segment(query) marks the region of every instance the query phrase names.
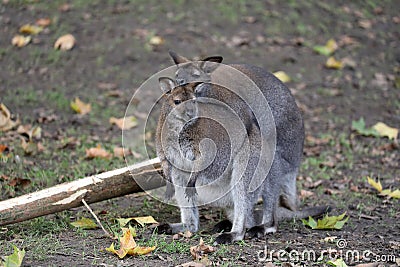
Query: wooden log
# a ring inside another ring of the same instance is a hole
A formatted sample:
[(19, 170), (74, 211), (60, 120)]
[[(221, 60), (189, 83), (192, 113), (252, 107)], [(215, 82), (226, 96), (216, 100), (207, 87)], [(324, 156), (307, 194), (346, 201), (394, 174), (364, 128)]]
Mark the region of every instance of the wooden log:
[[(110, 171), (84, 178), (74, 181), (65, 183), (49, 188), (0, 202), (0, 226), (11, 224), (76, 207), (81, 206), (83, 198), (87, 203), (92, 203), (128, 194), (161, 187), (165, 184), (160, 175), (161, 171), (159, 159), (157, 158), (137, 164), (131, 166)], [(139, 184), (144, 188), (140, 188)]]

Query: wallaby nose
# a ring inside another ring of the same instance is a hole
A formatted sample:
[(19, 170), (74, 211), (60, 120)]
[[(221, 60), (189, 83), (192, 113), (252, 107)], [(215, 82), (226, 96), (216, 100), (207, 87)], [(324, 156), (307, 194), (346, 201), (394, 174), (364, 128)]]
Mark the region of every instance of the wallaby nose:
[(183, 85), (185, 82), (185, 80), (183, 79), (178, 78), (177, 77), (176, 82), (178, 85)]

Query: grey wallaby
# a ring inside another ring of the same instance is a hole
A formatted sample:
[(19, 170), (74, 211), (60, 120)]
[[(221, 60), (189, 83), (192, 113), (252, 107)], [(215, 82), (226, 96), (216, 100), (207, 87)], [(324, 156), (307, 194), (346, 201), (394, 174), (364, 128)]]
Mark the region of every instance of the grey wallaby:
[[(259, 159), (260, 145), (267, 134), (262, 137), (266, 128), (261, 127), (271, 122), (257, 120), (252, 108), (259, 103), (255, 97), (250, 103), (223, 86), (212, 83), (213, 76), (222, 60), (220, 56), (210, 57), (198, 62), (193, 62), (172, 52), (169, 52), (178, 67), (175, 79), (160, 78), (160, 86), (164, 93), (163, 104), (157, 130), (156, 141), (157, 150), (167, 182), (167, 196), (175, 195), (181, 211), (181, 223), (163, 225), (159, 230), (172, 233), (188, 230), (194, 232), (198, 230), (199, 224), (198, 205), (208, 204), (224, 208), (230, 223), (220, 224), (221, 229), (227, 227), (230, 231), (217, 236), (216, 243), (228, 243), (243, 239), (247, 228), (249, 237), (261, 237), (267, 233), (276, 231), (279, 220), (291, 218), (301, 218), (320, 215), (329, 210), (329, 207), (314, 207), (297, 211), (296, 177), (301, 160), (304, 137), (304, 128), (301, 114), (289, 89), (274, 76), (258, 67), (247, 65), (229, 65), (249, 77), (258, 86), (269, 105), (273, 118), (276, 131), (276, 148), (269, 171), (265, 170), (261, 185), (253, 190), (248, 190)], [(261, 210), (253, 209), (261, 196), (264, 205)], [(203, 140), (212, 139), (214, 147)]]

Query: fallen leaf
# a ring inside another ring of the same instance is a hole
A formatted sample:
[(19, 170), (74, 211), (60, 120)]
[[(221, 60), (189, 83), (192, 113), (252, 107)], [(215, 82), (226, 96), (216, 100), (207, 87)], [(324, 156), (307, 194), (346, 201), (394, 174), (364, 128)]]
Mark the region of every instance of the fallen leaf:
[(324, 46), (318, 45), (314, 46), (313, 49), (316, 52), (323, 55), (328, 56), (332, 55), (338, 48), (338, 45), (334, 39), (331, 39), (327, 41), (327, 42)]
[(51, 19), (49, 18), (41, 18), (36, 21), (36, 25), (43, 27), (46, 27), (50, 25), (51, 23)]
[(183, 233), (179, 233), (179, 235), (183, 236), (185, 238), (189, 238), (193, 236), (193, 233), (188, 230), (187, 230)]
[(43, 29), (43, 27), (29, 24), (24, 24), (26, 25), (21, 26), (19, 30), (20, 33), (30, 35), (36, 35), (42, 31)]
[(119, 118), (111, 117), (109, 120), (109, 121), (113, 126), (113, 124), (117, 125), (120, 129), (124, 130), (128, 130), (138, 125), (137, 120), (135, 116), (126, 116), (128, 117)]
[(388, 196), (393, 198), (400, 199), (400, 191), (399, 189), (395, 189), (397, 190), (391, 192), (391, 193), (388, 194)]
[(17, 47), (23, 47), (30, 43), (32, 39), (31, 36), (15, 35), (12, 39), (11, 41), (12, 45), (13, 45)]
[(70, 50), (75, 46), (76, 40), (74, 36), (70, 34), (66, 34), (58, 38), (55, 43), (54, 46), (55, 49), (59, 49), (65, 51)]
[(31, 125), (20, 125), (17, 129), (17, 133), (18, 133), (21, 135), (28, 137), (28, 140), (32, 140), (33, 138), (38, 139), (40, 139), (42, 130), (40, 126), (36, 126), (32, 127)]
[(317, 223), (312, 217), (308, 217), (308, 222), (306, 219), (302, 219), (303, 225), (308, 226), (313, 229), (335, 229), (340, 230), (348, 220), (349, 218), (348, 216), (345, 220), (344, 217), (346, 214), (346, 212), (338, 216), (331, 216), (325, 215), (322, 219), (318, 219)]
[(165, 40), (161, 37), (156, 35), (157, 36), (152, 36), (149, 41), (149, 44), (155, 46), (159, 46), (163, 44), (164, 44)]
[(25, 251), (23, 248), (22, 250), (18, 249), (15, 245), (11, 245), (13, 246), (13, 252), (11, 255), (3, 257), (5, 258), (5, 260), (4, 262), (0, 262), (4, 267), (17, 267), (21, 266), (23, 259), (25, 255)]
[(201, 260), (204, 255), (205, 254), (216, 251), (215, 247), (210, 246), (205, 244), (202, 238), (200, 238), (199, 245), (194, 246), (190, 247), (190, 252), (194, 260), (198, 261)]
[(333, 57), (329, 57), (326, 62), (325, 65), (327, 68), (334, 69), (342, 69), (343, 67), (343, 63), (341, 61), (337, 60)]
[(143, 216), (141, 217), (135, 217), (131, 219), (135, 220), (138, 224), (139, 223), (143, 228), (145, 224), (150, 224), (159, 223), (151, 216)]
[(123, 228), (123, 236), (119, 238), (120, 246), (120, 247), (117, 251), (114, 247), (114, 243), (111, 244), (109, 248), (106, 248), (106, 250), (115, 254), (121, 259), (125, 257), (127, 255), (142, 255), (147, 254), (154, 250), (157, 246), (147, 247), (142, 247), (137, 245), (134, 239), (130, 229)]
[(113, 151), (113, 155), (116, 157), (121, 157), (121, 158), (125, 156), (131, 155), (133, 153), (128, 149), (126, 149), (122, 147), (114, 147)]
[(361, 28), (366, 29), (370, 29), (372, 25), (372, 22), (371, 21), (366, 19), (363, 19), (359, 21), (358, 24)]
[(325, 237), (324, 240), (326, 242), (330, 242), (330, 243), (334, 242), (337, 238), (337, 236), (327, 236), (329, 237)]
[(345, 265), (347, 264), (343, 261), (344, 260), (340, 258), (338, 259), (337, 259), (333, 261), (331, 260), (326, 263), (330, 265), (332, 266), (339, 267), (346, 267), (349, 265)]
[(368, 176), (367, 179), (368, 184), (369, 184), (379, 192), (382, 192), (382, 188), (383, 189), (381, 184), (380, 181), (377, 182), (373, 179)]
[(397, 139), (397, 138), (399, 131), (397, 128), (389, 127), (389, 126), (382, 122), (378, 122), (373, 126), (371, 127), (378, 132), (380, 136), (384, 137), (388, 137), (388, 138), (393, 140)]
[(1, 144), (0, 145), (0, 154), (2, 154), (4, 152), (8, 152), (9, 151), (8, 146)]
[(70, 103), (71, 108), (76, 112), (80, 114), (84, 115), (90, 112), (91, 110), (91, 104), (89, 103), (85, 103), (81, 101), (77, 96), (75, 99), (75, 100)]
[(36, 154), (34, 153), (38, 152), (38, 145), (31, 140), (30, 139), (27, 143), (24, 138), (21, 138), (21, 146), (26, 154), (29, 155)]
[(276, 71), (278, 72), (274, 72), (273, 75), (275, 75), (281, 82), (286, 83), (291, 81), (290, 75), (289, 77), (284, 71)]
[(91, 159), (92, 158), (102, 158), (107, 159), (111, 158), (112, 155), (104, 149), (103, 148), (102, 149), (100, 144), (96, 145), (98, 146), (92, 148), (86, 149), (86, 157)]
[(364, 120), (362, 117), (357, 121), (352, 121), (352, 129), (358, 133), (359, 134), (366, 136), (372, 136), (376, 137), (380, 135), (379, 134), (375, 129), (370, 128), (366, 128), (366, 125)]
[(15, 178), (11, 180), (10, 180), (8, 184), (8, 185), (13, 187), (20, 186), (24, 189), (28, 187), (31, 183), (31, 180), (22, 178)]
[(86, 218), (82, 218), (74, 222), (69, 223), (71, 224), (71, 225), (77, 228), (86, 229), (94, 229), (98, 228), (98, 226), (92, 219)]
[(304, 200), (305, 199), (309, 197), (314, 195), (314, 193), (310, 191), (305, 190), (301, 189), (303, 190), (300, 190), (300, 198)]

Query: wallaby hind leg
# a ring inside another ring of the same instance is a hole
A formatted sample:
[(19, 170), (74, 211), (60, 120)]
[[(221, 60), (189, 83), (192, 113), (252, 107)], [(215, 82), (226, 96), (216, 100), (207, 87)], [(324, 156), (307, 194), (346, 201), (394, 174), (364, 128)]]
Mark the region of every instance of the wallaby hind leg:
[(292, 211), (296, 211), (298, 206), (297, 189), (296, 183), (297, 169), (296, 171), (288, 173), (283, 176), (284, 181), (282, 188), (282, 193), (279, 200), (280, 206), (284, 207)]

